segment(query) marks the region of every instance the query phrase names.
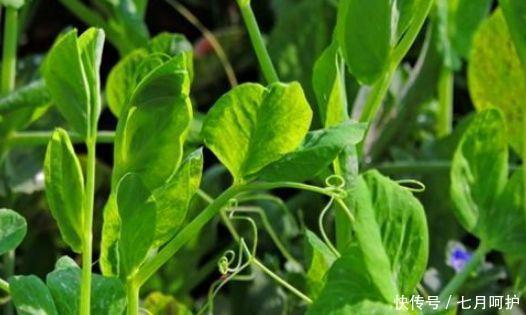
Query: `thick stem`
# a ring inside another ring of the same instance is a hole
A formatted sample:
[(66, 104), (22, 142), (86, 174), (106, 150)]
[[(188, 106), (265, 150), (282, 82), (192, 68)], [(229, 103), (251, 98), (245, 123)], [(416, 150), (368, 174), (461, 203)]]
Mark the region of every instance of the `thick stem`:
[(133, 281), (129, 281), (127, 284), (126, 288), (127, 300), (127, 315), (139, 315), (140, 301), (139, 297), (140, 287), (136, 285)]
[(484, 260), (484, 258), (488, 251), (488, 249), (481, 244), (474, 254), (470, 260), (464, 267), (461, 271), (454, 276), (442, 291), (439, 296), (439, 301), (446, 301), (452, 296), (456, 295), (459, 291), (462, 286), (469, 277), (480, 265)]
[(440, 75), (438, 86), (439, 109), (436, 126), (436, 132), (438, 137), (443, 137), (451, 133), (452, 129), (453, 103), (453, 97), (454, 75), (452, 70), (445, 66), (443, 66)]
[(241, 13), (246, 25), (251, 41), (264, 76), (267, 82), (270, 83), (278, 82), (279, 78), (273, 64), (269, 54), (267, 50), (261, 33), (252, 9), (250, 5), (250, 1), (242, 0), (238, 0), (239, 5)]
[(82, 265), (82, 276), (81, 291), (80, 312), (81, 315), (90, 315), (91, 286), (92, 274), (92, 247), (93, 235), (92, 231), (93, 221), (93, 214), (95, 187), (96, 154), (96, 153), (96, 134), (86, 141), (88, 155), (87, 158), (86, 181), (84, 198), (85, 198), (83, 213), (83, 242)]

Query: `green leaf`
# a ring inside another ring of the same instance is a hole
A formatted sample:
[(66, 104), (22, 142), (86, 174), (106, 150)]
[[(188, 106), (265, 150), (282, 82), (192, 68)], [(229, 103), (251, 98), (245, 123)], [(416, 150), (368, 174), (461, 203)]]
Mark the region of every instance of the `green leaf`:
[[(74, 315), (78, 314), (81, 277), (81, 269), (68, 258), (61, 258), (57, 263), (55, 270), (48, 274), (46, 280), (47, 285), (55, 302), (59, 315)], [(123, 285), (118, 278), (107, 278), (93, 273), (92, 280), (92, 291), (91, 314), (110, 315), (122, 314), (126, 306), (126, 299)]]
[[(402, 187), (395, 182), (376, 171), (368, 171), (363, 176), (370, 194), (375, 223), (380, 231), (382, 246), (390, 261), (392, 278), (396, 281), (399, 290), (402, 294), (411, 295), (422, 278), (426, 269), (429, 251), (428, 244), (428, 231), (425, 213), (423, 208), (419, 201), (412, 195), (410, 191)], [(373, 243), (369, 236), (372, 232), (367, 229), (362, 230), (361, 227), (356, 227), (356, 233), (360, 243), (369, 242)], [(357, 221), (361, 220), (362, 215), (359, 211), (371, 211), (367, 206), (358, 210)]]
[(513, 42), (501, 10), (497, 10), (490, 18), (483, 23), (475, 35), (468, 70), (468, 84), (472, 100), (477, 110), (482, 111), (491, 107), (498, 107), (504, 114), (508, 132), (507, 137), (510, 144), (517, 153), (522, 154), (522, 145), (524, 130), (523, 116), (526, 97), (526, 74), (521, 67), (521, 62), (514, 47)]
[(44, 163), (44, 167), (46, 194), (51, 213), (57, 222), (63, 239), (75, 252), (80, 253), (82, 250), (82, 234), (83, 219), (82, 214), (84, 194), (84, 182), (80, 164), (75, 154), (72, 144), (66, 131), (60, 128), (55, 130), (49, 142)]
[(338, 52), (339, 47), (335, 41), (322, 54), (315, 63), (313, 73), (313, 85), (317, 100), (318, 110), (323, 126), (332, 126), (335, 124), (340, 123), (348, 119), (347, 101), (346, 96), (345, 89), (342, 78), (344, 74), (342, 69)]
[(370, 85), (375, 82), (386, 70), (389, 63), (392, 46), (391, 33), (392, 21), (391, 0), (371, 0), (367, 1), (357, 0), (349, 0), (347, 1), (340, 1), (338, 9), (337, 38), (345, 60), (351, 72), (359, 82)]
[(32, 275), (30, 276), (16, 276), (9, 278), (10, 292), (14, 304), (19, 315), (58, 315), (53, 299), (49, 290), (43, 281), (37, 277)]
[(500, 0), (499, 2), (501, 6), (509, 29), (514, 42), (515, 47), (522, 64), (524, 72), (526, 73), (526, 35), (524, 31), (526, 27), (526, 2), (519, 0)]
[(306, 242), (307, 262), (308, 269), (306, 275), (307, 283), (309, 290), (310, 296), (316, 299), (320, 293), (325, 283), (325, 275), (337, 257), (330, 250), (325, 243), (312, 232), (307, 230), (305, 234)]
[(5, 209), (0, 209), (0, 255), (1, 255), (15, 249), (23, 240), (27, 232), (27, 224), (24, 218), (13, 210)]
[(205, 143), (228, 169), (236, 181), (243, 181), (247, 176), (257, 172), (267, 165), (279, 159), (297, 148), (307, 133), (312, 117), (312, 112), (300, 86), (298, 83), (285, 84), (279, 83), (273, 84), (266, 88), (260, 85), (248, 83), (236, 87), (219, 99), (208, 114), (205, 120), (202, 133)]
[(116, 133), (114, 159), (113, 188), (123, 175), (129, 172), (138, 173), (148, 188), (152, 190), (162, 185), (174, 172), (178, 167), (181, 161), (183, 152), (183, 145), (190, 123), (192, 115), (192, 109), (189, 97), (189, 81), (183, 56), (179, 55), (156, 69), (141, 81), (130, 101), (130, 107), (119, 121)]
[(137, 174), (129, 173), (120, 180), (117, 190), (117, 205), (121, 223), (118, 243), (118, 247), (121, 270), (121, 275), (125, 278), (134, 274), (146, 258), (149, 251), (153, 245), (156, 231), (156, 207), (155, 200), (148, 189)]
[(157, 207), (156, 233), (155, 240), (155, 247), (159, 247), (174, 236), (185, 220), (191, 200), (198, 190), (200, 185), (203, 166), (203, 158), (202, 149), (198, 149), (187, 156), (180, 167), (169, 181), (164, 185), (153, 191), (153, 195), (156, 201)]
[(345, 148), (357, 144), (362, 140), (365, 129), (365, 125), (349, 121), (330, 128), (309, 132), (304, 141), (297, 150), (286, 155), (279, 160), (268, 165), (253, 176), (266, 181), (291, 181), (302, 182), (306, 180), (311, 179), (328, 167)]
[(17, 9), (19, 9), (24, 6), (25, 2), (25, 0), (0, 0), (0, 5), (2, 6), (9, 7)]
[(503, 190), (508, 176), (508, 152), (506, 138), (506, 128), (504, 122), (504, 118), (498, 109), (490, 109), (477, 114), (463, 136), (453, 158), (451, 169), (451, 195), (455, 208), (455, 214), (464, 228), (480, 237), (483, 232), (481, 228), (481, 221), (493, 206), (497, 198)]
[(376, 246), (366, 246), (369, 248), (362, 248), (355, 244), (349, 247), (333, 264), (327, 275), (326, 283), (320, 295), (310, 307), (306, 315), (325, 314), (323, 315), (360, 314), (370, 314), (369, 312), (365, 313), (356, 313), (351, 310), (365, 301), (370, 301), (374, 303), (387, 304), (393, 303), (397, 293), (395, 286), (389, 276), (389, 267), (375, 258), (379, 255), (383, 255)]
[(149, 311), (153, 315), (161, 315), (173, 313), (179, 315), (192, 315), (192, 313), (185, 305), (178, 302), (175, 298), (171, 296), (165, 295), (159, 292), (153, 292), (147, 296), (144, 302), (144, 308)]
[(91, 128), (96, 130), (101, 108), (100, 83), (99, 73), (105, 37), (104, 31), (102, 29), (90, 28), (81, 35), (78, 40), (78, 44), (80, 52), (80, 56), (86, 80), (89, 87), (89, 108)]
[(172, 33), (162, 32), (150, 40), (148, 47), (150, 53), (161, 53), (165, 54), (169, 56), (175, 56), (182, 53), (186, 57), (187, 70), (189, 74), (190, 81), (193, 81), (194, 74), (193, 71), (193, 46), (187, 39), (184, 35)]
[(2, 119), (0, 125), (0, 137), (7, 135), (9, 132), (21, 129), (25, 127), (41, 112), (41, 108), (50, 103), (50, 96), (42, 80), (38, 80), (30, 83), (0, 98), (0, 118)]
[(480, 0), (476, 1), (468, 0), (457, 0), (455, 1), (450, 1), (449, 4), (451, 6), (450, 11), (451, 18), (450, 23), (451, 42), (455, 51), (468, 60), (470, 53), (473, 40), (473, 36), (482, 22), (487, 16), (490, 11), (492, 0)]
[(81, 53), (78, 42), (76, 30), (72, 30), (60, 37), (59, 37), (47, 55), (43, 69), (43, 76), (54, 103), (62, 114), (71, 125), (75, 131), (85, 137), (88, 135), (90, 114), (90, 88), (81, 59)]
[[(417, 0), (405, 0), (403, 1), (394, 1), (393, 6), (394, 4), (393, 10), (397, 9), (396, 10), (397, 14), (396, 25), (396, 33), (398, 39), (402, 38), (405, 33), (410, 26), (413, 21), (416, 7), (419, 1)], [(392, 22), (395, 22), (394, 18)]]
[(118, 242), (120, 231), (120, 220), (117, 203), (116, 192), (112, 192), (109, 197), (103, 210), (103, 222), (101, 246), (101, 251), (99, 263), (103, 275), (108, 276), (115, 276), (120, 275), (118, 246)]
[(490, 208), (488, 212), (483, 214), (485, 216), (480, 220), (483, 220), (485, 225), (485, 241), (487, 246), (493, 249), (512, 254), (517, 253), (524, 253), (526, 250), (526, 216), (524, 212), (524, 187), (522, 169), (514, 173), (501, 194), (498, 198), (494, 207)]

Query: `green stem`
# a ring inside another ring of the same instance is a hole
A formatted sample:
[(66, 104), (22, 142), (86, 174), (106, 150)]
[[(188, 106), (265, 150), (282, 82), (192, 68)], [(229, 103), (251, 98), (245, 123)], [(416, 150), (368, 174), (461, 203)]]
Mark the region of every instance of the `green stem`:
[[(47, 145), (52, 135), (52, 131), (26, 131), (22, 132), (16, 132), (10, 135), (6, 141), (8, 147), (22, 147), (43, 145)], [(115, 136), (115, 131), (100, 131), (97, 135), (97, 143), (113, 143)], [(74, 132), (68, 132), (72, 142), (77, 144), (80, 143), (84, 143), (85, 139), (80, 135)]]
[(0, 278), (0, 290), (4, 291), (4, 292), (9, 294), (10, 292), (10, 287), (8, 282)]
[(126, 290), (127, 300), (127, 315), (137, 315), (139, 314), (140, 302), (139, 295), (140, 287), (136, 285), (133, 281), (129, 281), (127, 284)]
[(81, 291), (80, 312), (81, 315), (89, 315), (90, 313), (91, 288), (92, 272), (92, 247), (93, 235), (92, 231), (93, 227), (93, 214), (95, 187), (96, 154), (96, 132), (95, 135), (86, 141), (87, 151), (88, 155), (87, 158), (86, 181), (84, 198), (85, 198), (83, 213), (83, 242), (82, 265), (82, 276)]
[(439, 110), (437, 120), (436, 132), (438, 137), (443, 137), (451, 133), (452, 129), (453, 103), (453, 97), (454, 75), (452, 70), (445, 66), (443, 66), (440, 75), (438, 86)]
[(439, 296), (439, 301), (446, 301), (452, 296), (456, 295), (459, 291), (461, 287), (470, 276), (480, 265), (484, 260), (484, 258), (488, 251), (488, 249), (481, 244), (475, 252), (470, 260), (464, 267), (461, 271), (454, 276), (442, 291)]
[(269, 54), (267, 50), (261, 33), (252, 9), (250, 5), (250, 1), (244, 0), (238, 0), (238, 2), (242, 16), (245, 22), (251, 41), (264, 76), (267, 82), (270, 83), (279, 82), (279, 78), (273, 64)]
[(4, 28), (3, 48), (2, 71), (2, 79), (1, 94), (5, 95), (12, 91), (15, 87), (17, 54), (18, 38), (18, 11), (11, 7), (6, 7), (6, 18)]

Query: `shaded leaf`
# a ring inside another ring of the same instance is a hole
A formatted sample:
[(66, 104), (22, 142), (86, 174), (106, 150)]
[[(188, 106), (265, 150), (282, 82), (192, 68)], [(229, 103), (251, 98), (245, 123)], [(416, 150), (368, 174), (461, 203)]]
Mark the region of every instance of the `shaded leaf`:
[(23, 240), (27, 232), (27, 224), (25, 219), (20, 215), (13, 210), (5, 209), (0, 209), (0, 255), (4, 254), (18, 247)]
[(306, 244), (306, 249), (308, 260), (307, 266), (308, 266), (306, 277), (310, 295), (312, 298), (316, 299), (320, 293), (325, 283), (325, 275), (337, 257), (330, 250), (325, 243), (312, 232), (307, 230), (305, 234)]
[(14, 304), (19, 315), (58, 315), (53, 299), (49, 290), (44, 282), (35, 276), (31, 275), (32, 276), (16, 276), (9, 278), (10, 291)]

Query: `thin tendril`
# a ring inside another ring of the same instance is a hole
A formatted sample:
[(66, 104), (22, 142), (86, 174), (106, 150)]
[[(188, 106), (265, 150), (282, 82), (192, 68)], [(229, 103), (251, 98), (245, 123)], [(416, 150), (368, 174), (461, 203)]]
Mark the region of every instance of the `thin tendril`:
[(331, 207), (333, 203), (335, 198), (333, 196), (321, 212), (318, 219), (318, 224), (321, 235), (324, 241), (330, 250), (334, 253), (336, 257), (341, 257), (341, 255), (332, 243), (326, 233), (324, 226), (324, 217)]
[[(413, 179), (402, 179), (395, 181), (403, 188), (415, 193), (424, 192), (426, 188), (426, 186), (421, 182), (417, 180)], [(415, 185), (413, 186), (404, 186), (406, 185)]]

